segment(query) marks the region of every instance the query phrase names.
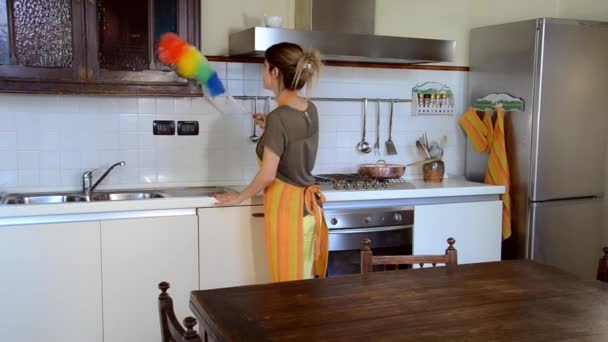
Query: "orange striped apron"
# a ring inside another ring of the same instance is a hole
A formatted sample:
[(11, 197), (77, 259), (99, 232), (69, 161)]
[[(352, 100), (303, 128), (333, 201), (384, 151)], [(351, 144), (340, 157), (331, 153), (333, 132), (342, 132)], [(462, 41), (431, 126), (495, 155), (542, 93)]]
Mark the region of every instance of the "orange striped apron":
[(482, 121), (478, 116), (475, 109), (471, 108), (460, 118), (459, 122), (465, 131), (472, 145), (477, 152), (481, 153), (485, 152), (489, 153), (488, 164), (486, 170), (484, 182), (488, 184), (501, 185), (505, 186), (505, 193), (499, 196), (503, 202), (502, 219), (502, 234), (503, 240), (511, 237), (511, 209), (510, 186), (510, 175), (506, 148), (504, 128), (504, 111), (500, 106), (497, 110), (496, 122), (493, 126), (490, 112), (486, 111)]
[[(328, 251), (328, 231), (323, 212), (322, 205), (326, 200), (317, 185), (304, 188), (288, 184), (276, 178), (264, 191), (266, 245), (272, 282), (307, 279), (314, 277), (325, 277), (327, 269)], [(312, 249), (305, 248), (307, 232), (312, 229)], [(305, 207), (309, 215), (304, 216)], [(312, 258), (312, 262), (306, 259)]]

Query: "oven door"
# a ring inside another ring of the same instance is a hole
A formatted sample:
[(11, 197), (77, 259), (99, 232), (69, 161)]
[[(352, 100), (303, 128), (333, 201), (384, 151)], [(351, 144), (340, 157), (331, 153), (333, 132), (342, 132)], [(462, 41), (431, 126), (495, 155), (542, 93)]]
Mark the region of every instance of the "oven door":
[(412, 255), (412, 225), (406, 225), (404, 226), (372, 227), (345, 229), (333, 229), (329, 231), (329, 247), (328, 276), (333, 276), (360, 273), (360, 252), (362, 248), (362, 240), (367, 238), (371, 240), (371, 247), (374, 255)]

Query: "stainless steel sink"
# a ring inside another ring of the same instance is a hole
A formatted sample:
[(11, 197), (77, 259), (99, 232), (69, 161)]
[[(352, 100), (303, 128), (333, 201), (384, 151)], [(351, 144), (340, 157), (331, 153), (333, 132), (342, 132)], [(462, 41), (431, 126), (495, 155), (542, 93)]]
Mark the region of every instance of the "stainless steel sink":
[(178, 188), (173, 188), (157, 189), (153, 191), (161, 194), (166, 197), (208, 197), (214, 194), (228, 192), (235, 192), (227, 187), (219, 186), (210, 186), (206, 187), (200, 187)]
[(85, 197), (81, 195), (72, 195), (50, 194), (35, 194), (25, 195), (27, 194), (20, 195), (8, 195), (4, 201), (4, 204), (48, 204), (59, 203), (76, 202), (80, 202), (87, 201)]
[[(220, 186), (213, 186), (211, 187), (170, 188), (160, 189), (115, 190), (96, 191), (90, 196), (89, 201), (113, 201), (136, 200), (144, 200), (164, 198), (193, 197), (208, 197), (216, 193), (233, 192), (231, 189)], [(2, 203), (7, 205), (30, 204), (46, 204), (76, 202), (82, 202), (88, 199), (81, 193), (32, 193), (30, 194), (10, 194), (5, 197)]]
[(91, 201), (112, 201), (135, 200), (140, 200), (160, 198), (166, 198), (163, 194), (156, 192), (115, 192), (113, 193), (96, 193), (91, 196)]

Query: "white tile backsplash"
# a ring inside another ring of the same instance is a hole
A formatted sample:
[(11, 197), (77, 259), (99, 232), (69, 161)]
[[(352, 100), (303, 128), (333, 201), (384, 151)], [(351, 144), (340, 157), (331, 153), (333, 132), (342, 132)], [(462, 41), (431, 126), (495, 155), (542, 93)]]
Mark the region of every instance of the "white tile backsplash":
[(120, 134), (120, 138), (119, 149), (122, 150), (137, 150), (139, 147), (139, 134), (136, 132), (121, 132)]
[(123, 132), (137, 132), (137, 115), (135, 114), (121, 114), (120, 117), (120, 131)]
[(210, 62), (210, 64), (212, 67), (217, 73), (220, 79), (225, 80), (226, 78), (227, 63), (221, 62)]
[[(15, 132), (17, 127), (16, 120), (16, 113), (12, 112), (3, 112), (1, 108), (0, 111), (0, 132)], [(0, 97), (0, 101), (6, 97), (5, 95), (4, 97)], [(1, 105), (0, 104), (0, 108), (6, 107), (7, 106)]]
[(227, 72), (226, 79), (231, 80), (242, 80), (243, 78), (244, 68), (244, 64), (242, 63), (228, 63), (227, 62), (226, 67)]
[(138, 113), (143, 114), (152, 114), (156, 112), (156, 99), (151, 97), (143, 97), (138, 99)]
[(157, 98), (156, 101), (156, 113), (159, 114), (170, 114), (175, 112), (175, 99), (173, 98)]
[[(53, 169), (55, 170), (40, 170), (39, 177), (39, 185), (43, 187), (54, 187), (61, 183), (61, 174), (59, 170), (57, 169)], [(28, 183), (27, 187), (31, 186)]]
[[(17, 164), (18, 166), (17, 157), (17, 153), (14, 149), (9, 151), (0, 151), (0, 171), (13, 171), (17, 170)], [(0, 179), (0, 183), (4, 183), (1, 181)]]
[[(252, 101), (231, 101), (224, 97), (213, 99), (215, 105), (205, 98), (105, 97), (62, 95), (28, 95), (0, 94), (0, 190), (19, 188), (31, 189), (61, 187), (80, 188), (82, 171), (95, 168), (103, 169), (123, 159), (128, 165), (115, 171), (104, 183), (107, 188), (116, 185), (161, 185), (165, 183), (248, 182), (258, 170), (254, 144), (250, 142)], [(361, 102), (316, 102), (320, 117), (320, 146), (315, 168), (316, 173), (355, 172), (358, 164), (375, 161), (380, 158), (395, 163), (409, 163), (423, 158), (415, 147), (415, 141), (425, 130), (433, 141), (446, 134), (449, 143), (444, 158), (448, 174), (464, 174), (464, 152), (465, 138), (457, 122), (458, 116), (410, 116), (410, 103), (397, 103), (394, 108), (393, 139), (399, 153), (396, 157), (385, 155), (384, 147), (388, 134), (388, 103), (381, 104), (380, 130), (381, 156), (357, 153), (355, 146), (361, 137), (363, 107)], [(412, 85), (429, 81), (445, 83), (454, 88), (458, 114), (465, 108), (467, 73), (456, 72), (323, 67), (320, 78), (307, 95), (325, 97), (410, 98)], [(232, 95), (273, 95), (261, 87), (261, 65), (248, 63), (230, 63), (212, 62), (214, 67)], [(152, 136), (152, 120), (199, 120), (200, 132), (199, 136)], [(373, 143), (375, 136), (376, 106), (370, 99), (367, 115), (367, 141)], [(419, 178), (421, 171), (419, 166), (407, 169), (407, 175)], [(258, 102), (257, 112), (263, 111), (263, 100)]]
[(244, 66), (243, 75), (243, 79), (248, 80), (254, 80), (258, 81), (261, 80), (262, 64), (252, 63), (245, 63)]
[(175, 113), (180, 114), (187, 114), (191, 113), (191, 111), (192, 103), (191, 98), (180, 98), (175, 100)]
[(40, 167), (40, 151), (18, 151), (18, 166), (19, 170), (33, 170), (38, 171)]
[(62, 151), (60, 157), (62, 169), (80, 169), (81, 167), (81, 152), (79, 151)]
[(60, 153), (57, 151), (43, 151), (41, 152), (40, 153), (40, 169), (43, 170), (58, 170), (61, 168), (60, 157)]
[(25, 187), (35, 186), (39, 186), (40, 180), (40, 174), (38, 170), (28, 170), (24, 171), (19, 171), (18, 174), (18, 186)]
[(15, 150), (17, 146), (17, 133), (15, 132), (0, 132), (0, 150)]

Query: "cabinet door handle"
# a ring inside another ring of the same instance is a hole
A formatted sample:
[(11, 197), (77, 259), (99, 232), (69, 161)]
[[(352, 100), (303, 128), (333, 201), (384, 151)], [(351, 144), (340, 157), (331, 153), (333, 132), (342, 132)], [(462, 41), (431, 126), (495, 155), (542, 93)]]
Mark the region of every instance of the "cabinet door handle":
[(258, 218), (262, 218), (264, 217), (264, 213), (254, 213), (253, 212), (252, 217)]

